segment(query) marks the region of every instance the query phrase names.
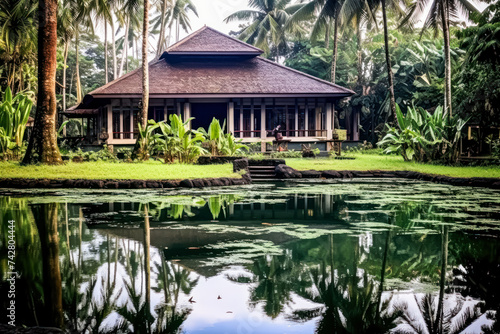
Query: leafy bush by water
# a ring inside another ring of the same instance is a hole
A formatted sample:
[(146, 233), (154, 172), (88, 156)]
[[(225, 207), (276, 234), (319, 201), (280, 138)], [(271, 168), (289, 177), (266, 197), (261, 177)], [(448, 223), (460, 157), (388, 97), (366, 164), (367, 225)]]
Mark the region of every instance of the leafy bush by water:
[(459, 152), (458, 147), (461, 135), (461, 132), (467, 121), (462, 119), (457, 116), (450, 117), (448, 113), (444, 112), (442, 107), (438, 106), (432, 114), (422, 108), (409, 108), (406, 116), (403, 115), (399, 107), (396, 104), (397, 119), (398, 127), (388, 127), (387, 133), (377, 145), (383, 148), (385, 154), (396, 153), (402, 155), (405, 161), (429, 162), (436, 161), (442, 161), (449, 164), (458, 162)]

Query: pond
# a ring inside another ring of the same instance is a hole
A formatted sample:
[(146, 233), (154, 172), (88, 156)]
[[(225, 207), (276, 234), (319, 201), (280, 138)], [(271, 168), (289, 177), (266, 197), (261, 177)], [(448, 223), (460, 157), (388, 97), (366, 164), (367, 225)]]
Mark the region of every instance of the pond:
[[(449, 186), (412, 180), (357, 179), (350, 181), (299, 181), (199, 190), (24, 190), (4, 189), (0, 191), (1, 238), (0, 243), (0, 323), (7, 323), (13, 284), (15, 289), (15, 325), (42, 326), (55, 318), (71, 332), (240, 333), (339, 333), (430, 332), (480, 332), (500, 326), (495, 313), (500, 309), (500, 190)], [(9, 252), (9, 238), (15, 235), (15, 256)]]

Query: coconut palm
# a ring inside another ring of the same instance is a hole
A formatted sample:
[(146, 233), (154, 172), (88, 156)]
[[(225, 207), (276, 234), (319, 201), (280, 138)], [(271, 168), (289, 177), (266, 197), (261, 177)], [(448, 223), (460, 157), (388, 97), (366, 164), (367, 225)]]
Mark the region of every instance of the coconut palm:
[(273, 45), (276, 50), (276, 59), (279, 60), (280, 50), (287, 50), (288, 48), (285, 30), (295, 33), (301, 31), (300, 27), (296, 25), (289, 26), (285, 25), (293, 13), (303, 6), (301, 4), (290, 6), (291, 0), (278, 0), (274, 1), (258, 0), (251, 0), (248, 5), (253, 9), (237, 11), (224, 19), (226, 23), (238, 20), (252, 20), (252, 22), (240, 32), (239, 39), (256, 46), (264, 50), (266, 54), (270, 53), (269, 45)]
[(56, 84), (57, 52), (57, 11), (58, 5), (57, 0), (40, 0), (39, 5), (38, 52), (38, 89), (37, 110), (33, 130), (27, 150), (22, 163), (28, 164), (40, 162), (47, 164), (62, 164), (62, 160), (56, 140), (56, 94), (55, 90)]
[[(156, 57), (160, 56), (165, 49), (170, 43), (170, 39), (172, 36), (172, 28), (175, 28), (175, 40), (178, 41), (181, 27), (187, 34), (191, 29), (189, 15), (189, 11), (198, 17), (197, 9), (191, 0), (161, 0), (156, 3), (156, 8), (159, 13), (156, 17), (152, 19), (153, 29), (155, 31), (159, 31), (157, 46), (156, 51)], [(169, 31), (167, 36), (166, 33), (167, 26)]]
[[(30, 0), (5, 0), (0, 3), (0, 36), (1, 46), (0, 50), (3, 50), (1, 58), (5, 65), (5, 70), (7, 73), (7, 85), (11, 87), (12, 92), (16, 93), (18, 91), (15, 86), (16, 77), (22, 76), (22, 65), (27, 62), (34, 63), (37, 37), (36, 34), (36, 18), (37, 2)], [(19, 90), (25, 89), (20, 85)]]
[(470, 0), (415, 0), (408, 8), (408, 13), (402, 23), (402, 25), (407, 25), (412, 27), (425, 16), (427, 12), (422, 30), (422, 34), (425, 30), (432, 29), (436, 32), (441, 28), (443, 33), (445, 57), (445, 83), (444, 106), (445, 111), (451, 117), (452, 113), (451, 86), (451, 60), (449, 27), (451, 22), (458, 21), (461, 16), (467, 18), (472, 13), (479, 12)]
[(331, 68), (331, 82), (335, 84), (338, 35), (340, 16), (341, 10), (345, 0), (311, 0), (310, 2), (304, 3), (300, 9), (299, 9), (292, 15), (287, 23), (287, 27), (292, 23), (294, 23), (315, 18), (315, 21), (311, 33), (311, 40), (313, 41), (317, 40), (321, 32), (325, 30), (325, 47), (328, 48), (329, 44), (329, 39), (330, 27), (332, 20), (334, 23), (334, 41)]

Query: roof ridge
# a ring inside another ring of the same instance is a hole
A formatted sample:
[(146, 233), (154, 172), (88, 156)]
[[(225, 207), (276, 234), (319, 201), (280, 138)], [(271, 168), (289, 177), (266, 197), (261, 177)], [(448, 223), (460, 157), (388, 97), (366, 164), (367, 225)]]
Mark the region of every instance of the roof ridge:
[[(116, 79), (111, 81), (104, 85), (86, 94), (87, 95), (91, 95), (96, 94), (96, 92), (100, 91), (113, 85), (125, 79), (139, 71), (142, 70), (142, 67), (138, 67), (140, 68), (135, 69)], [(148, 63), (148, 67), (157, 63), (161, 61), (159, 58)]]
[(261, 49), (248, 43), (242, 41), (238, 39), (227, 34), (221, 32), (211, 27), (207, 26), (206, 27), (206, 28), (211, 30), (230, 39), (239, 43), (247, 47), (253, 48), (254, 49), (263, 53), (264, 51)]
[(314, 76), (300, 71), (278, 63), (260, 56), (255, 57), (260, 60), (264, 61), (279, 67), (293, 72), (307, 77), (309, 78), (334, 87), (342, 90), (348, 93), (356, 94), (355, 92), (349, 89), (336, 84), (316, 77)]
[(167, 48), (166, 49), (164, 52), (168, 52), (168, 50), (181, 45), (192, 38), (193, 37), (197, 35), (208, 27), (205, 25), (196, 31), (188, 35), (182, 39), (173, 44)]
[(201, 28), (185, 37), (179, 41), (175, 43), (169, 47), (164, 51), (168, 53), (169, 51), (176, 52), (171, 50), (177, 48), (194, 37), (198, 35), (202, 32), (206, 30), (209, 30), (230, 39), (231, 40), (236, 42), (248, 48), (250, 48), (261, 53), (265, 52), (263, 50), (252, 45), (248, 43), (242, 41), (238, 39), (221, 32), (209, 26), (206, 25)]

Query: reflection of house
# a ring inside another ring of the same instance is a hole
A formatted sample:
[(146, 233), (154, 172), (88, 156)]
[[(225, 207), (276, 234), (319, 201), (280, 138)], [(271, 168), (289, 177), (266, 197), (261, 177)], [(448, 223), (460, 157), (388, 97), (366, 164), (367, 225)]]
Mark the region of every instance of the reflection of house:
[[(261, 57), (262, 50), (216, 31), (208, 27), (204, 27), (167, 49), (160, 58), (149, 64), (150, 88), (149, 118), (158, 121), (167, 119), (170, 114), (181, 114), (184, 119), (191, 117), (196, 118), (190, 123), (191, 128), (207, 127), (213, 117), (227, 121), (227, 130), (247, 142), (271, 142), (271, 130), (280, 124), (283, 137), (295, 143), (318, 142), (332, 138), (334, 112), (333, 103), (337, 100), (353, 95), (353, 91), (278, 64)], [(94, 131), (92, 140), (101, 143), (105, 141), (97, 136), (103, 128), (108, 134), (107, 144), (124, 145), (133, 144), (137, 135), (137, 118), (142, 96), (142, 71), (138, 69), (97, 89), (85, 96), (83, 103), (66, 111), (68, 117), (79, 117), (86, 116)]]

